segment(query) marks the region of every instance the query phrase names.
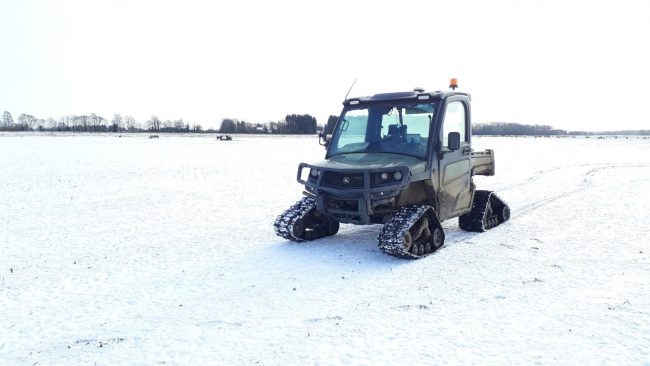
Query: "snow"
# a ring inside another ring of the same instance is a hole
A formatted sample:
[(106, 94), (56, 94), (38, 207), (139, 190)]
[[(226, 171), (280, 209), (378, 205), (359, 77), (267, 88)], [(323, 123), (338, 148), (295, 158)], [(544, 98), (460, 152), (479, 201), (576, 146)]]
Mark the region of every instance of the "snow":
[(212, 136), (166, 136), (149, 141), (148, 136), (4, 134), (0, 136), (0, 365), (17, 365), (286, 364), (353, 365), (410, 364), (650, 364), (650, 195), (646, 192), (650, 178), (650, 139), (475, 138), (476, 149), (495, 148), (497, 176), (476, 178), (479, 189), (493, 189), (512, 206), (512, 221), (481, 235), (459, 231), (456, 219), (443, 223), (448, 237), (443, 249), (419, 261), (400, 260), (381, 253), (375, 245), (380, 226), (343, 225), (338, 235), (309, 243), (290, 243), (274, 235), (272, 224), (276, 216), (300, 198), (301, 187), (294, 181), (298, 163), (319, 161), (325, 153), (313, 137), (236, 137), (232, 142), (219, 142)]

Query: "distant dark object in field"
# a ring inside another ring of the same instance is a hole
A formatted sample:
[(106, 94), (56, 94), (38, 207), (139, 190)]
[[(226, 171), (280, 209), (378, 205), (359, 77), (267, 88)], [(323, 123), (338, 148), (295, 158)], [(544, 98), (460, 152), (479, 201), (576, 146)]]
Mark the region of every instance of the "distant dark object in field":
[(160, 137), (157, 135), (151, 135), (150, 134), (149, 139), (156, 139)]
[(232, 137), (228, 135), (220, 135), (216, 137), (218, 138), (217, 139), (221, 141), (231, 141), (232, 139)]

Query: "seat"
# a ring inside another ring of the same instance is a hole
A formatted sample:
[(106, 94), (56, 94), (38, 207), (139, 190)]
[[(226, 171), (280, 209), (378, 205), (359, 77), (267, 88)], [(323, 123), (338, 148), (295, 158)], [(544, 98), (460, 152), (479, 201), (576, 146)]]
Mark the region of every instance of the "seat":
[(399, 125), (395, 124), (392, 124), (388, 126), (388, 136), (392, 136), (391, 137), (399, 135)]
[(400, 142), (402, 142), (402, 143), (406, 141), (407, 131), (407, 125), (401, 125), (393, 124), (388, 126), (388, 136), (386, 136), (390, 139), (395, 139)]

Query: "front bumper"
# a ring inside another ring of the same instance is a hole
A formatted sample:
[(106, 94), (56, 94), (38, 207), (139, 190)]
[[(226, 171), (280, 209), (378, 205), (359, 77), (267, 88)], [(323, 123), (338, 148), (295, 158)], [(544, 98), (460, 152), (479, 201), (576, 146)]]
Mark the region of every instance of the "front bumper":
[[(397, 197), (406, 187), (410, 179), (410, 171), (408, 167), (404, 166), (393, 167), (385, 169), (368, 169), (340, 170), (317, 167), (306, 163), (301, 163), (298, 168), (297, 181), (305, 186), (305, 193), (316, 198), (317, 210), (342, 223), (365, 224), (380, 223), (384, 216), (392, 212)], [(377, 183), (374, 175), (387, 171), (394, 172), (398, 171), (403, 175), (400, 180), (381, 184)], [(320, 170), (320, 174), (316, 178), (312, 177), (307, 172), (307, 179), (302, 179), (304, 168)], [(332, 177), (348, 178), (348, 184), (338, 181)]]

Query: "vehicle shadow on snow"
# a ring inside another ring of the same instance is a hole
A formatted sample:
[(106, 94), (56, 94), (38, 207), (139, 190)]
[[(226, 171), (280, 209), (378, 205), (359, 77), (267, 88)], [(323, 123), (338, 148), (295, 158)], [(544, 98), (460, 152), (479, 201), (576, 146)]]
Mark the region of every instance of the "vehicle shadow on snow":
[(464, 231), (456, 226), (450, 227), (444, 227), (445, 235), (445, 243), (441, 249), (442, 251), (446, 247), (460, 245), (468, 245), (475, 244), (474, 238), (482, 233), (470, 232)]
[(446, 235), (445, 245), (441, 249), (427, 257), (416, 261), (392, 257), (382, 252), (377, 245), (377, 238), (381, 225), (360, 226), (350, 225), (342, 225), (341, 229), (337, 235), (308, 242), (295, 242), (283, 240), (262, 250), (260, 255), (274, 257), (275, 260), (281, 261), (285, 260), (291, 263), (300, 262), (320, 266), (330, 264), (344, 265), (349, 264), (357, 268), (359, 264), (377, 265), (379, 269), (386, 266), (402, 266), (425, 261), (434, 260), (439, 255), (444, 253), (446, 247), (452, 245), (473, 244), (472, 238), (478, 233), (471, 233), (460, 230), (455, 224), (451, 225), (447, 224), (444, 228)]
[(379, 268), (402, 265), (406, 262), (389, 256), (380, 251), (377, 245), (377, 238), (381, 225), (360, 226), (350, 225), (342, 225), (339, 233), (334, 236), (322, 238), (314, 241), (306, 242), (296, 242), (281, 240), (265, 249), (265, 255), (273, 256), (277, 259), (295, 263), (299, 262), (317, 266), (329, 265), (358, 267), (361, 264)]

